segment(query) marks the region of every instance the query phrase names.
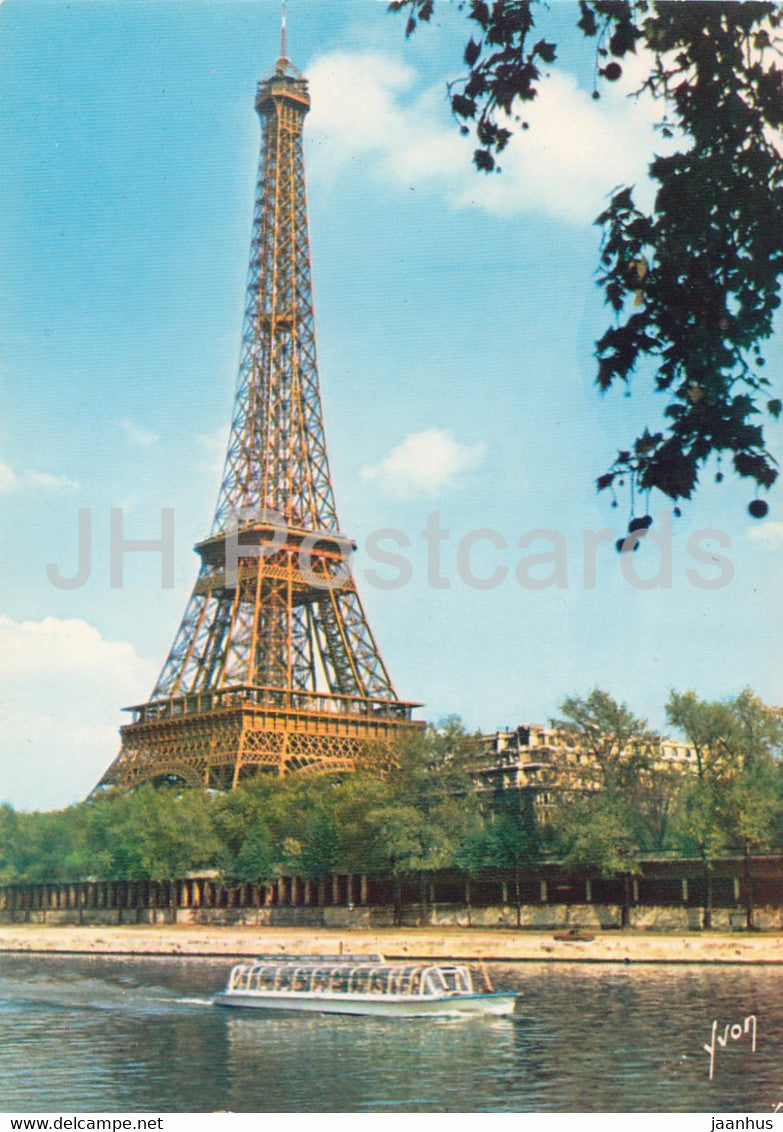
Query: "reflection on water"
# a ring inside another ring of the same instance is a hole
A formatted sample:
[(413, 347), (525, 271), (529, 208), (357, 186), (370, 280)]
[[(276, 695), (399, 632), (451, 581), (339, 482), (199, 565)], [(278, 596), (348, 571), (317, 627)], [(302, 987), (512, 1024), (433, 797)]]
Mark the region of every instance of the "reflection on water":
[[(5, 955), (0, 957), (0, 1103), (5, 1111), (247, 1111), (251, 1112), (406, 1111), (724, 1111), (770, 1113), (783, 1098), (783, 985), (775, 968), (596, 965), (492, 965), (492, 983), (523, 995), (514, 1019), (382, 1019), (222, 1010), (211, 1005), (210, 996), (224, 984), (229, 962), (197, 959), (136, 959)], [(752, 1053), (749, 1041), (730, 1040), (716, 1049), (714, 1081), (708, 1080), (710, 1055), (703, 1049), (717, 1020), (719, 1036), (751, 1014), (758, 1018), (757, 1051)]]
[[(253, 1088), (261, 1066), (267, 1085), (269, 1102), (275, 1110), (292, 1109), (291, 1095), (309, 1097), (311, 1109), (325, 1111), (421, 1111), (454, 1107), (457, 1089), (463, 1106), (468, 1092), (463, 1076), (470, 1065), (476, 1070), (470, 1086), (470, 1108), (495, 1109), (493, 1083), (500, 1063), (506, 1061), (514, 1049), (516, 1024), (504, 1018), (431, 1019), (422, 1026), (422, 1019), (360, 1018), (336, 1017), (278, 1015), (261, 1022), (257, 1015), (233, 1013), (227, 1022), (233, 1095), (238, 1096)], [(308, 1051), (293, 1065), (291, 1047)], [(486, 1064), (487, 1049), (492, 1049), (492, 1065)]]

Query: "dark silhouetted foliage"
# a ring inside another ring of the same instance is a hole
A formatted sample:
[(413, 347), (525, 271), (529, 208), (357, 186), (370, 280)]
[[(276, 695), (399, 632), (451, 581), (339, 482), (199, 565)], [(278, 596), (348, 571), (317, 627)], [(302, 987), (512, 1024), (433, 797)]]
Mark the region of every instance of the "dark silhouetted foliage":
[[(767, 490), (777, 480), (777, 467), (765, 444), (764, 419), (780, 417), (782, 400), (771, 396), (761, 345), (772, 333), (783, 265), (783, 170), (778, 146), (783, 117), (783, 73), (780, 68), (782, 8), (776, 3), (629, 0), (580, 0), (576, 25), (595, 50), (597, 99), (601, 80), (617, 81), (627, 55), (646, 49), (651, 65), (642, 86), (661, 106), (661, 134), (677, 142), (676, 153), (652, 157), (648, 170), (657, 193), (649, 214), (637, 207), (631, 187), (612, 190), (609, 205), (596, 221), (603, 229), (598, 278), (614, 319), (596, 344), (597, 384), (602, 391), (644, 376), (666, 399), (663, 427), (644, 431), (596, 481), (599, 491), (621, 485), (643, 493), (656, 488), (671, 500), (690, 499), (710, 458), (727, 454), (736, 474)], [(535, 26), (546, 21), (550, 6), (531, 0), (467, 0), (456, 5), (472, 28), (463, 56), (469, 74), (450, 85), (451, 107), (463, 133), (474, 132), (478, 144), (473, 159), (478, 170), (493, 172), (516, 127), (526, 128), (525, 105), (545, 94), (546, 68), (556, 61), (556, 47)], [(408, 13), (407, 35), (435, 14), (433, 0), (393, 0), (389, 9)], [(762, 518), (767, 507), (750, 505), (751, 516)]]

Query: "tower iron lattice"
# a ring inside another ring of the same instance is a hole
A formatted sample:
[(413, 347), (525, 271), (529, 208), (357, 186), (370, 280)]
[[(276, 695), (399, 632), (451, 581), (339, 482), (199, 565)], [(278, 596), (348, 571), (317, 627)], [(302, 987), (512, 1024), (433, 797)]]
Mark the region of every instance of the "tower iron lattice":
[(388, 748), (397, 735), (423, 726), (410, 718), (415, 705), (398, 699), (368, 624), (348, 563), (354, 544), (340, 532), (330, 476), (317, 371), (303, 149), (303, 123), (310, 104), (306, 81), (287, 59), (284, 45), (273, 74), (259, 84), (255, 105), (261, 119), (262, 137), (237, 388), (225, 465), (210, 535), (195, 547), (202, 562), (185, 614), (149, 701), (131, 708), (132, 721), (121, 728), (121, 751), (98, 785), (129, 787), (146, 780), (173, 775), (193, 783), (227, 789), (252, 773), (306, 768), (345, 769)]

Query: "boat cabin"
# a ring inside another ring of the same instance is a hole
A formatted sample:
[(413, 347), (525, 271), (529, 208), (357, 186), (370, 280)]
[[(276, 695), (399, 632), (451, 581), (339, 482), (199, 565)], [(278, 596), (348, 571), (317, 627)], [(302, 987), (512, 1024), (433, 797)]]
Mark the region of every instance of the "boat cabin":
[(303, 958), (264, 959), (238, 964), (232, 969), (227, 989), (228, 993), (335, 995), (370, 995), (439, 997), (472, 993), (472, 981), (467, 967), (453, 964), (439, 965), (387, 962), (378, 957), (352, 957), (348, 959)]

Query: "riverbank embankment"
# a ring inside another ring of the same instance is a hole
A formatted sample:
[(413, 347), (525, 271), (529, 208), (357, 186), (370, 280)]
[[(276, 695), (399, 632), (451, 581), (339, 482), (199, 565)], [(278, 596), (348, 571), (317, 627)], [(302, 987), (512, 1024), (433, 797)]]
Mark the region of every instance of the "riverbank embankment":
[(553, 932), (446, 928), (390, 928), (363, 930), (197, 925), (192, 924), (166, 925), (80, 926), (30, 924), (0, 926), (0, 952), (30, 953), (154, 955), (219, 957), (251, 956), (259, 954), (380, 954), (392, 958), (400, 957), (509, 962), (621, 962), (640, 963), (783, 964), (783, 933), (706, 932), (666, 933), (623, 931), (596, 932), (592, 940), (576, 942), (555, 940)]

